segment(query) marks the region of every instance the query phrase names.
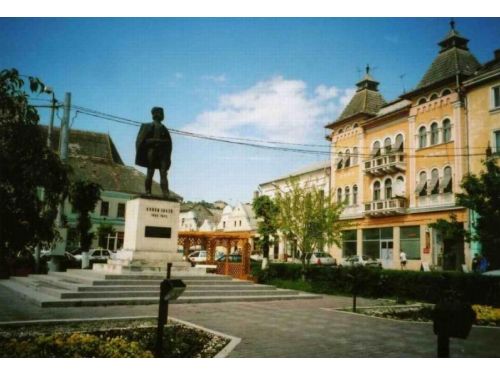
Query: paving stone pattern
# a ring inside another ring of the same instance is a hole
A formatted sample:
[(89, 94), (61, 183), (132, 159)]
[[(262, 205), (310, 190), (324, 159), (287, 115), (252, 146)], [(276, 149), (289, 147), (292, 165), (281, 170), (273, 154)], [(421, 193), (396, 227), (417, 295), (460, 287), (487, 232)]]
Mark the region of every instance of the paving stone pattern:
[[(171, 316), (242, 338), (241, 342), (229, 357), (259, 358), (266, 357), (278, 358), (353, 357), (435, 357), (436, 339), (430, 324), (393, 321), (335, 311), (332, 309), (350, 306), (351, 298), (336, 296), (326, 296), (320, 299), (262, 302), (241, 302), (171, 305), (170, 312)], [(155, 305), (137, 306), (78, 307), (56, 308), (42, 308), (21, 299), (17, 295), (6, 288), (0, 287), (0, 321), (39, 319), (55, 319), (157, 315)], [(500, 329), (473, 327), (468, 340), (452, 339), (450, 349), (452, 357), (500, 357)], [(358, 306), (364, 306), (380, 303), (374, 300), (359, 299)]]

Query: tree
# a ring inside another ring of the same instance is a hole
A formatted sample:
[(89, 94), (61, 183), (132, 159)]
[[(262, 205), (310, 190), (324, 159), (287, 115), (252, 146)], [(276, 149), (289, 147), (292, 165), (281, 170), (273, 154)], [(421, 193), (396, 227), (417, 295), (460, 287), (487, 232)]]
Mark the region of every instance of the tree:
[(329, 246), (335, 243), (340, 247), (341, 235), (341, 231), (351, 225), (346, 221), (341, 221), (340, 218), (343, 208), (343, 204), (334, 202), (330, 194), (325, 194), (314, 186), (308, 186), (300, 187), (297, 181), (291, 179), (288, 183), (288, 192), (279, 192), (276, 197), (276, 204), (278, 208), (277, 223), (279, 230), (296, 240), (297, 246), (301, 253), (301, 257), (303, 268), (305, 272), (307, 255), (311, 253), (315, 250), (322, 250), (326, 244)]
[(92, 225), (91, 221), (90, 214), (95, 208), (100, 198), (101, 186), (93, 182), (79, 180), (73, 183), (70, 188), (69, 196), (69, 200), (78, 215), (77, 224), (76, 228), (78, 233), (80, 244), (80, 248), (81, 252), (87, 252), (90, 248), (91, 243), (93, 238), (93, 234), (90, 230)]
[(106, 247), (107, 245), (107, 240), (110, 236), (114, 236), (116, 232), (114, 228), (111, 224), (106, 223), (102, 223), (98, 226), (97, 231), (97, 237), (99, 241), (99, 246), (102, 247)]
[(257, 244), (262, 250), (264, 259), (262, 266), (263, 269), (267, 267), (270, 247), (273, 243), (277, 235), (276, 219), (278, 211), (277, 207), (270, 197), (264, 195), (254, 198), (252, 205), (258, 222), (257, 231), (259, 235), (257, 240)]
[(483, 162), (485, 168), (478, 176), (474, 174), (468, 174), (463, 178), (461, 186), (465, 192), (457, 194), (457, 204), (473, 211), (478, 215), (477, 220), (473, 223), (474, 233), (469, 233), (471, 239), (480, 241), (482, 248), (482, 253), (489, 261), (493, 269), (500, 268), (500, 236), (498, 232), (500, 227), (500, 168), (498, 165), (498, 156), (492, 156), (491, 152), (487, 152), (487, 158)]
[[(67, 192), (68, 183), (68, 171), (54, 152), (46, 146), (46, 138), (39, 124), (39, 117), (36, 109), (28, 103), (29, 94), (24, 91), (25, 82), (15, 69), (0, 71), (0, 241), (0, 274), (7, 277), (10, 271), (7, 265), (19, 252), (26, 252), (36, 246), (47, 247), (57, 238), (58, 234), (55, 225), (58, 205)], [(38, 78), (28, 77), (31, 93), (41, 93), (45, 87)]]
[(444, 243), (443, 262), (443, 269), (448, 269), (461, 270), (461, 266), (464, 262), (463, 242), (469, 238), (466, 230), (464, 229), (463, 224), (457, 221), (457, 216), (454, 214), (450, 214), (450, 221), (443, 219), (438, 219), (436, 222), (429, 225), (430, 228), (434, 229), (440, 233)]

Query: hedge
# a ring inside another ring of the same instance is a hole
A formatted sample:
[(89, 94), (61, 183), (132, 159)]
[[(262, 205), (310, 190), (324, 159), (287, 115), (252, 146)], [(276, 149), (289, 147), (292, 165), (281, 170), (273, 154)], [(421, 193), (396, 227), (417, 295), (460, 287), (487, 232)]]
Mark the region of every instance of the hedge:
[[(405, 298), (424, 302), (435, 303), (443, 299), (445, 295), (452, 293), (469, 303), (494, 306), (500, 306), (500, 277), (484, 276), (479, 274), (443, 271), (445, 272), (429, 272), (388, 270), (364, 267), (325, 267), (311, 266), (306, 269), (305, 278), (314, 292), (328, 294), (351, 294), (354, 283), (357, 288), (357, 295), (372, 298)], [(270, 264), (267, 270), (253, 269), (253, 277), (260, 283), (271, 283), (274, 279), (289, 280), (299, 280), (302, 276), (302, 266), (298, 264)], [(352, 272), (357, 273), (354, 280)]]

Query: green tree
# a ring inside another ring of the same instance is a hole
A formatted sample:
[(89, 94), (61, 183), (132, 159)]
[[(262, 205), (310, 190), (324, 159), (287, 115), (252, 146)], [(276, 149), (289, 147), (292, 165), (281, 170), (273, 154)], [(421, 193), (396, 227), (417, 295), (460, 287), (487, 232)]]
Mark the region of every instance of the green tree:
[(114, 236), (116, 232), (114, 228), (111, 224), (107, 223), (102, 223), (98, 226), (97, 231), (97, 237), (99, 242), (99, 246), (102, 247), (106, 247), (107, 245), (107, 240), (110, 236)]
[[(58, 205), (67, 191), (68, 183), (68, 171), (54, 152), (47, 147), (44, 133), (39, 125), (39, 118), (36, 108), (29, 104), (30, 94), (24, 90), (25, 82), (15, 69), (0, 71), (0, 275), (8, 277), (9, 271), (8, 265), (19, 252), (26, 252), (36, 246), (49, 246), (58, 236), (55, 224)], [(38, 78), (28, 77), (30, 93), (41, 93), (45, 87)]]
[(69, 200), (78, 216), (76, 229), (78, 233), (81, 252), (87, 252), (90, 248), (91, 243), (93, 238), (93, 234), (90, 230), (92, 225), (91, 221), (90, 214), (95, 208), (100, 198), (101, 186), (93, 182), (79, 180), (73, 183), (70, 188), (69, 195)]
[(257, 231), (259, 235), (257, 240), (257, 244), (262, 250), (264, 259), (262, 266), (263, 268), (267, 267), (270, 247), (274, 244), (274, 239), (276, 238), (277, 234), (276, 220), (278, 212), (277, 207), (270, 197), (263, 195), (254, 198), (252, 204), (258, 223)]
[(481, 171), (479, 175), (473, 174), (468, 174), (463, 178), (461, 186), (465, 192), (457, 194), (457, 204), (474, 211), (478, 216), (477, 221), (473, 224), (475, 233), (470, 233), (471, 240), (477, 240), (481, 243), (482, 253), (488, 260), (492, 268), (500, 268), (500, 236), (498, 232), (500, 227), (500, 168), (498, 165), (498, 156), (491, 155), (491, 152), (487, 152), (487, 158), (483, 162), (485, 170)]
[(322, 250), (325, 245), (331, 246), (334, 243), (340, 246), (341, 238), (341, 231), (350, 226), (349, 222), (339, 220), (343, 209), (343, 204), (334, 202), (331, 196), (318, 189), (314, 186), (308, 186), (300, 187), (297, 180), (290, 179), (288, 183), (288, 191), (278, 193), (275, 199), (278, 208), (277, 223), (279, 230), (296, 240), (298, 250), (301, 252), (301, 257), (304, 273), (306, 266), (306, 260), (309, 254), (316, 250)]
[(443, 219), (438, 219), (436, 222), (429, 225), (430, 228), (434, 229), (440, 233), (443, 240), (445, 251), (443, 254), (443, 268), (448, 269), (461, 270), (461, 266), (464, 262), (464, 250), (463, 246), (464, 240), (468, 240), (469, 238), (467, 231), (463, 228), (463, 223), (458, 222), (456, 214), (450, 214), (450, 221)]

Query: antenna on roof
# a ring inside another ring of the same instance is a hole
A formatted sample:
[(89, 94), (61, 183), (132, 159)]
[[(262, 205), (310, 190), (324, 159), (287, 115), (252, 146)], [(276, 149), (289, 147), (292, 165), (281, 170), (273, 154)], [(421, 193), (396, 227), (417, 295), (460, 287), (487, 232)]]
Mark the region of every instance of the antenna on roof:
[(403, 90), (403, 94), (406, 93), (404, 81), (404, 78), (406, 74), (404, 73), (400, 75), (399, 74), (399, 78), (400, 78)]
[(455, 23), (454, 18), (451, 18), (450, 25), (452, 30), (455, 30)]

